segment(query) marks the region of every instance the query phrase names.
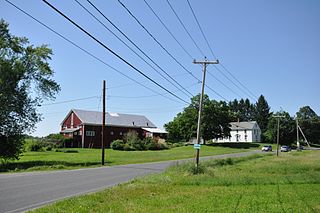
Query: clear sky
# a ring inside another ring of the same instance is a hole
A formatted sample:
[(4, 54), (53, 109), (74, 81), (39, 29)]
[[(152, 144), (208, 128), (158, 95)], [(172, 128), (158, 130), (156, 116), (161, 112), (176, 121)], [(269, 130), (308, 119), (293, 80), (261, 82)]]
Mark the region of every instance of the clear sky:
[[(309, 105), (320, 116), (320, 1), (316, 0), (220, 0), (189, 0), (205, 35), (217, 59), (236, 77), (237, 81), (220, 65), (209, 65), (205, 91), (211, 99), (226, 100), (249, 98), (251, 102), (256, 102), (255, 98), (263, 94), (273, 111), (286, 110), (293, 116), (302, 106)], [(13, 3), (105, 62), (141, 84), (139, 84), (118, 73), (72, 45), (16, 9), (5, 1), (0, 0), (0, 17), (8, 21), (12, 35), (28, 37), (32, 45), (48, 44), (54, 54), (50, 63), (55, 73), (54, 78), (62, 87), (55, 101), (46, 101), (39, 110), (43, 115), (43, 121), (38, 124), (34, 135), (42, 136), (59, 131), (61, 121), (72, 108), (94, 110), (101, 110), (102, 79), (107, 81), (107, 111), (145, 115), (160, 128), (166, 123), (172, 120), (177, 113), (182, 111), (187, 104), (169, 94), (146, 79), (68, 22), (40, 0), (31, 0), (27, 1), (9, 0)], [(126, 6), (173, 57), (191, 73), (194, 77), (184, 69), (175, 61), (145, 32), (116, 0), (102, 1), (92, 1), (99, 9), (139, 47), (176, 81), (190, 93), (180, 91), (162, 77), (94, 19), (75, 1), (58, 1), (49, 1), (106, 45), (154, 80), (187, 102), (191, 101), (189, 93), (194, 95), (200, 92), (201, 86), (197, 79), (202, 79), (201, 67), (192, 63), (192, 59), (203, 60), (205, 55), (210, 60), (215, 59), (207, 45), (199, 29), (186, 0), (168, 0), (203, 54), (198, 49), (180, 24), (166, 0), (146, 0), (150, 6), (188, 53), (183, 50), (161, 24), (143, 0), (120, 0)], [(84, 0), (78, 0), (109, 28), (151, 64), (153, 64), (147, 59)], [(69, 100), (88, 98), (92, 98), (70, 102), (60, 103)], [(157, 65), (152, 65), (157, 70), (161, 72)], [(216, 94), (211, 90), (218, 92), (222, 97)], [(240, 82), (248, 89), (243, 88)]]

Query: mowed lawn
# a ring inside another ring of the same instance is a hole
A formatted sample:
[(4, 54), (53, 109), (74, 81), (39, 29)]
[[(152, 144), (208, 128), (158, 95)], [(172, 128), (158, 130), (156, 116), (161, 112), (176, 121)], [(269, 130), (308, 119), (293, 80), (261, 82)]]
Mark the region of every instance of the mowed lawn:
[[(85, 167), (101, 166), (101, 149), (83, 149), (79, 148), (77, 149), (66, 149), (72, 153), (50, 151), (40, 152), (27, 152), (23, 153), (20, 159), (5, 165), (0, 165), (0, 172), (21, 171), (57, 170), (58, 169), (73, 169)], [(118, 151), (110, 149), (105, 150), (105, 164), (110, 166), (114, 165), (131, 164), (171, 160), (179, 159), (192, 158), (194, 157), (195, 153), (193, 146), (184, 146), (182, 147), (178, 147), (167, 150), (155, 151)], [(201, 151), (201, 156), (207, 156), (248, 151), (251, 149), (228, 148), (222, 147), (202, 146)], [(257, 148), (250, 148), (255, 149)]]
[(69, 199), (35, 210), (35, 212), (297, 212), (320, 212), (320, 151), (305, 151), (301, 152), (282, 153), (279, 157), (267, 155), (261, 156), (257, 155), (242, 158), (201, 162), (206, 168), (203, 174), (193, 175), (189, 170), (191, 165), (185, 164), (172, 167), (162, 174), (156, 174), (134, 180), (130, 182), (100, 192)]

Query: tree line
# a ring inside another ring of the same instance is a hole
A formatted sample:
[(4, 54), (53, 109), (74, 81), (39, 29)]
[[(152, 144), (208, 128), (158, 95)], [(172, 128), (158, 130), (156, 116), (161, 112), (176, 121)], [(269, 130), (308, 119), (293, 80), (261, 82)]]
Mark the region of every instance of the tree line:
[[(274, 115), (279, 115), (284, 116), (280, 121), (280, 133), (279, 137), (282, 144), (291, 144), (296, 142), (296, 123), (295, 119), (298, 119), (299, 125), (304, 133), (308, 141), (315, 144), (320, 144), (320, 117), (308, 106), (301, 107), (294, 117), (285, 111), (271, 112), (269, 104), (262, 94), (255, 103), (251, 103), (249, 99), (235, 99), (229, 102), (222, 101), (210, 100), (208, 95), (204, 95), (202, 118), (200, 131), (203, 139), (208, 140), (230, 136), (230, 122), (243, 121), (257, 121), (262, 133), (261, 137), (263, 142), (270, 143), (276, 143), (277, 127), (277, 121)], [(184, 109), (183, 112), (178, 113), (174, 119), (165, 125), (165, 127), (169, 134), (167, 139), (174, 142), (181, 141), (188, 141), (196, 136), (199, 105), (200, 94), (191, 99), (191, 104)]]

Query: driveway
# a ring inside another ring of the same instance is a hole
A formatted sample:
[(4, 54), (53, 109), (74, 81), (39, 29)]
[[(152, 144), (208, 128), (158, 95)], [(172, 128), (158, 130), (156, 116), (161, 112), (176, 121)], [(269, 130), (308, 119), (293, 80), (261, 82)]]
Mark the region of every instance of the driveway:
[[(187, 161), (185, 160), (175, 160), (173, 161), (168, 161), (151, 163), (124, 165), (119, 166), (92, 168), (73, 170), (68, 170), (45, 172), (33, 172), (6, 174), (0, 174), (0, 213), (5, 212), (9, 213), (26, 211), (35, 208), (66, 198), (100, 190), (114, 186), (118, 184), (126, 182), (136, 177), (146, 175), (152, 173), (158, 173), (163, 171), (169, 166), (178, 162)], [(247, 152), (206, 157), (202, 157), (201, 160), (234, 157), (246, 156), (262, 152), (257, 150)]]

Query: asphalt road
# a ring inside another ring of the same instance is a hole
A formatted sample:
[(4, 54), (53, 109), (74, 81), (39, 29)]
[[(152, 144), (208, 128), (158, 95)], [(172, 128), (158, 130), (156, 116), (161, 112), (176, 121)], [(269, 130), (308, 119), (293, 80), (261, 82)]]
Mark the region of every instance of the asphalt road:
[[(164, 171), (167, 167), (178, 162), (187, 161), (185, 160), (175, 160), (173, 161), (168, 161), (152, 163), (124, 165), (118, 166), (93, 168), (73, 170), (54, 171), (48, 172), (32, 172), (8, 174), (0, 174), (0, 213), (5, 212), (9, 213), (18, 212), (23, 212), (35, 208), (66, 198), (100, 190), (122, 183), (126, 182), (138, 176), (142, 176), (147, 174), (160, 172)], [(257, 150), (248, 152), (231, 154), (227, 154), (209, 157), (202, 157), (201, 160), (208, 159), (246, 156), (262, 152)]]

